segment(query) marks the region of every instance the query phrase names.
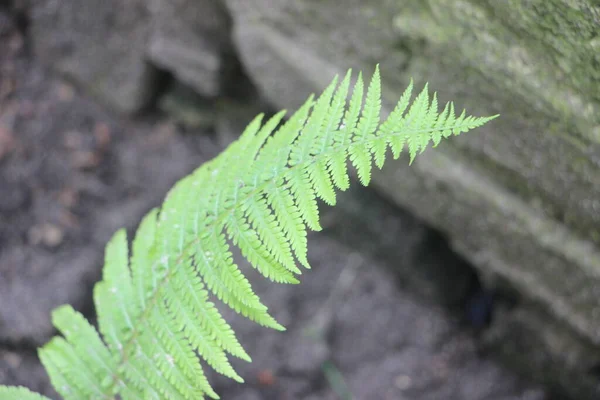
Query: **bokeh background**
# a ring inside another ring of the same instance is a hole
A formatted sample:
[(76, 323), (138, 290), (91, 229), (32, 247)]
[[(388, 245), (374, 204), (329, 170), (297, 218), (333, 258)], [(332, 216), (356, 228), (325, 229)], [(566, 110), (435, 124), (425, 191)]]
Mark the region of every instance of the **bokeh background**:
[(118, 227), (135, 228), (146, 211), (160, 203), (170, 185), (232, 142), (256, 113), (296, 108), (310, 93), (321, 91), (334, 76), (352, 68), (371, 74), (377, 62), (381, 65), (386, 110), (393, 105), (412, 77), (419, 88), (427, 81), (442, 101), (453, 100), (474, 115), (501, 114), (501, 118), (472, 133), (455, 138), (422, 155), (409, 169), (405, 158), (376, 173), (370, 189), (355, 187), (342, 195), (336, 208), (323, 208), (324, 231), (310, 237), (309, 258), (314, 269), (305, 273), (301, 286), (283, 287), (252, 276), (253, 285), (288, 332), (271, 332), (228, 314), (254, 361), (237, 367), (247, 383), (243, 386), (213, 375), (211, 379), (223, 399), (564, 400), (600, 399), (600, 42), (600, 3), (596, 0), (152, 0), (0, 0), (0, 384), (21, 384), (55, 397), (35, 351), (54, 334), (48, 315), (54, 307), (68, 302), (94, 321), (91, 289), (100, 276), (104, 244)]

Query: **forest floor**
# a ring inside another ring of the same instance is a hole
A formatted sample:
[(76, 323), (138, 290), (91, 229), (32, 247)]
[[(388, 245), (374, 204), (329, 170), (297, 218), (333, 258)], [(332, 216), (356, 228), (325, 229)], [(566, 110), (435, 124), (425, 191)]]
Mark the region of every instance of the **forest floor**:
[[(269, 331), (227, 313), (254, 362), (235, 364), (247, 383), (242, 386), (217, 376), (210, 377), (221, 397), (228, 400), (292, 399), (531, 400), (549, 399), (543, 390), (511, 373), (486, 356), (462, 311), (477, 282), (472, 270), (450, 250), (441, 237), (373, 193), (361, 188), (344, 193), (337, 208), (323, 211), (324, 231), (309, 237), (309, 256), (313, 269), (304, 273), (301, 286), (271, 285), (250, 273), (254, 287), (279, 321), (289, 328), (285, 333)], [(167, 117), (151, 110), (135, 118), (124, 118), (103, 107), (66, 80), (47, 71), (31, 57), (27, 41), (17, 23), (0, 10), (0, 384), (23, 385), (55, 397), (35, 351), (54, 334), (49, 317), (50, 309), (68, 302), (93, 320), (92, 284), (100, 278), (104, 244), (116, 229), (125, 226), (131, 231), (150, 208), (157, 206), (173, 183), (219, 151), (229, 134), (208, 129), (204, 132), (186, 133)]]

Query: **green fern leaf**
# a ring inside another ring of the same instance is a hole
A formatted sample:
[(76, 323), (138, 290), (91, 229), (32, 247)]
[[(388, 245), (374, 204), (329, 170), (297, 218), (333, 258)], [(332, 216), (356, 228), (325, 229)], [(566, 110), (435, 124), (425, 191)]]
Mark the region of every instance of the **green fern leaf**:
[[(352, 90), (350, 70), (338, 86), (336, 77), (315, 102), (312, 96), (283, 124), (284, 111), (263, 122), (263, 115), (256, 117), (237, 140), (218, 156), (177, 183), (169, 192), (162, 206), (149, 212), (135, 232), (130, 254), (125, 230), (119, 230), (107, 244), (102, 280), (94, 287), (94, 299), (98, 316), (98, 331), (68, 305), (53, 312), (53, 322), (62, 336), (54, 338), (38, 352), (56, 390), (66, 399), (191, 399), (218, 398), (205, 375), (203, 363), (219, 373), (240, 382), (244, 381), (229, 362), (230, 355), (250, 362), (250, 357), (237, 339), (233, 330), (218, 310), (215, 301), (219, 301), (245, 317), (267, 327), (284, 330), (262, 303), (233, 257), (235, 248), (263, 276), (275, 282), (295, 284), (301, 271), (297, 263), (309, 269), (307, 253), (307, 229), (320, 230), (318, 198), (331, 205), (336, 204), (336, 189), (346, 190), (350, 183), (348, 166), (352, 164), (362, 185), (370, 183), (372, 164), (383, 167), (388, 149), (395, 159), (408, 146), (409, 163), (432, 142), (435, 147), (443, 139), (478, 127), (496, 117), (480, 118), (454, 113), (454, 104), (448, 103), (439, 114), (436, 94), (430, 99), (426, 86), (411, 103), (412, 81), (389, 116), (381, 122), (381, 85), (377, 66), (363, 100), (364, 84), (361, 72)], [(44, 400), (23, 388), (0, 387), (0, 397), (8, 399)]]
[(319, 223), (318, 204), (316, 198), (316, 194), (312, 186), (307, 172), (297, 168), (295, 169), (290, 169), (288, 173), (285, 174), (286, 184), (286, 189), (290, 190), (294, 197), (299, 210), (302, 210), (301, 215), (306, 224), (311, 230), (318, 231), (323, 230)]
[(6, 387), (0, 386), (0, 398), (4, 400), (50, 400), (48, 398), (32, 392), (25, 388), (21, 387)]
[[(295, 255), (303, 266), (310, 268), (308, 261), (306, 257), (307, 251), (307, 240), (306, 227), (302, 219), (301, 214), (290, 193), (283, 188), (282, 180), (276, 182), (266, 190), (267, 194), (267, 199), (275, 214), (279, 216), (279, 220), (281, 227), (285, 233), (285, 238), (290, 244)], [(287, 269), (295, 273), (300, 274), (300, 270), (296, 268), (288, 268)]]
[(222, 317), (215, 307), (214, 303), (209, 300), (209, 295), (198, 275), (189, 280), (186, 274), (181, 270), (175, 272), (171, 283), (175, 294), (167, 298), (167, 302), (169, 306), (174, 308), (178, 307), (188, 315), (195, 316), (195, 319), (186, 321), (184, 329), (193, 329), (199, 335), (205, 337), (207, 341), (212, 340), (222, 349), (232, 355), (250, 362), (250, 358), (237, 339), (232, 329)]
[(405, 90), (395, 108), (389, 116), (380, 126), (379, 132), (376, 136), (380, 138), (385, 138), (389, 143), (394, 159), (398, 159), (406, 140), (406, 135), (402, 134), (405, 121), (404, 114), (409, 105), (412, 94), (413, 86), (413, 81), (411, 80), (406, 90)]
[(242, 212), (239, 210), (229, 217), (226, 223), (226, 229), (230, 239), (234, 245), (239, 247), (243, 255), (251, 264), (255, 268), (265, 277), (275, 282), (282, 283), (290, 283), (297, 284), (299, 282), (290, 271), (276, 261), (263, 246), (256, 233), (245, 220)]

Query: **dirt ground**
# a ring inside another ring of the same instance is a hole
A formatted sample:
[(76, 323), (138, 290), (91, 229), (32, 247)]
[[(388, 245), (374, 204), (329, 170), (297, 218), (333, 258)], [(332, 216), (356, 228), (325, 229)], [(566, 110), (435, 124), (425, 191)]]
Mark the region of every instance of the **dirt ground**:
[[(301, 286), (272, 285), (250, 273), (254, 285), (274, 314), (289, 330), (284, 333), (268, 331), (227, 313), (254, 362), (237, 366), (248, 383), (240, 385), (214, 375), (211, 380), (224, 400), (292, 399), (531, 400), (551, 399), (544, 391), (499, 366), (479, 348), (476, 331), (483, 328), (492, 306), (489, 295), (478, 291), (473, 271), (449, 249), (442, 239), (413, 218), (367, 190), (360, 187), (344, 194), (337, 208), (324, 210), (324, 231), (310, 238), (309, 257), (314, 269), (305, 273)], [(114, 231), (123, 226), (133, 229), (148, 209), (158, 204), (172, 183), (218, 151), (227, 132), (207, 128), (205, 132), (185, 133), (169, 119), (152, 110), (133, 119), (115, 115), (61, 77), (51, 74), (30, 57), (27, 41), (14, 18), (0, 12), (0, 384), (23, 385), (55, 397), (34, 350), (54, 334), (49, 319), (50, 309), (67, 302), (94, 319), (90, 288), (99, 277), (104, 244)]]

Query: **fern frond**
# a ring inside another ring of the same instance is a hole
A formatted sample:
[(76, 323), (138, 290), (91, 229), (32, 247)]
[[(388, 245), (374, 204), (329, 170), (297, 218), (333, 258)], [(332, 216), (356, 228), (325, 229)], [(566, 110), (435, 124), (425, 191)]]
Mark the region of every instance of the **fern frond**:
[[(252, 121), (237, 140), (218, 156), (177, 183), (170, 191), (160, 209), (151, 210), (138, 227), (131, 248), (131, 256), (125, 230), (118, 231), (107, 245), (102, 281), (95, 286), (94, 293), (100, 333), (68, 305), (57, 309), (53, 315), (53, 322), (63, 336), (53, 339), (40, 350), (40, 357), (57, 391), (67, 399), (169, 399), (219, 398), (207, 380), (202, 362), (220, 374), (242, 382), (229, 360), (230, 355), (250, 362), (250, 357), (238, 341), (233, 330), (218, 311), (214, 301), (218, 301), (259, 324), (279, 330), (285, 329), (269, 313), (234, 259), (234, 247), (264, 277), (279, 283), (298, 283), (299, 265), (309, 268), (307, 256), (307, 229), (320, 230), (317, 198), (333, 206), (336, 202), (336, 189), (343, 190), (349, 188), (349, 164), (354, 167), (361, 183), (366, 186), (370, 181), (372, 165), (382, 168), (389, 148), (396, 159), (407, 146), (410, 162), (432, 142), (436, 147), (443, 138), (462, 133), (482, 125), (495, 117), (480, 118), (455, 114), (453, 104), (448, 102), (440, 114), (436, 95), (430, 98), (427, 87), (411, 102), (412, 81), (387, 119), (381, 122), (381, 86), (378, 66), (365, 92), (362, 72), (350, 91), (351, 71), (338, 83), (337, 77), (315, 101), (312, 96), (283, 124), (284, 111), (264, 122), (262, 114)], [(0, 387), (1, 398), (43, 399), (25, 390)]]
[(51, 400), (46, 397), (33, 392), (25, 388), (21, 387), (12, 387), (0, 386), (0, 398), (4, 400)]

